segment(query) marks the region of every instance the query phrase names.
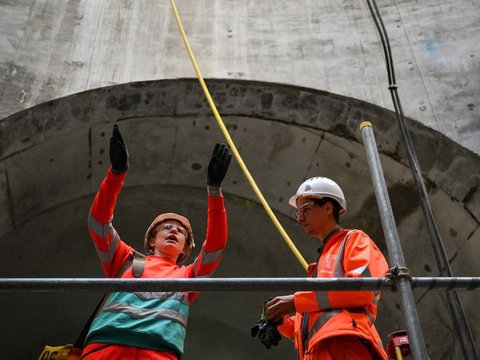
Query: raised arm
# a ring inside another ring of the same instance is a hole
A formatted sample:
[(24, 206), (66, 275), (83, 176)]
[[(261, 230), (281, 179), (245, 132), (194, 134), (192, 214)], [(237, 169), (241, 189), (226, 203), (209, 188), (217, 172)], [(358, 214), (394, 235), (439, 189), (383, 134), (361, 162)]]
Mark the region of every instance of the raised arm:
[(132, 249), (122, 241), (112, 224), (113, 214), (116, 200), (122, 188), (128, 167), (128, 150), (117, 126), (115, 124), (110, 142), (110, 156), (111, 166), (108, 170), (105, 178), (102, 182), (91, 207), (88, 219), (88, 230), (93, 241), (103, 269), (107, 277), (114, 277), (118, 270), (131, 253)]
[(206, 238), (201, 251), (189, 270), (190, 277), (210, 277), (220, 263), (223, 252), (227, 242), (227, 221), (224, 200), (221, 190), (221, 184), (226, 175), (232, 156), (228, 148), (223, 144), (216, 144), (208, 167), (207, 181), (208, 201), (208, 218)]

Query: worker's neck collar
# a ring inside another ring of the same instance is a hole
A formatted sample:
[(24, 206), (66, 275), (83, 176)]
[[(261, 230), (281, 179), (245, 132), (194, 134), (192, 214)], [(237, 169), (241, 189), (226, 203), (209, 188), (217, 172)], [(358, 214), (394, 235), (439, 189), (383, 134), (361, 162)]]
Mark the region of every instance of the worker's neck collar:
[(322, 240), (322, 244), (324, 247), (327, 243), (334, 235), (343, 230), (343, 228), (339, 226), (337, 227), (329, 233), (327, 235), (323, 241)]
[(317, 250), (319, 254), (321, 254), (324, 248), (327, 243), (334, 235), (343, 230), (343, 228), (339, 226), (338, 226), (328, 234), (327, 235), (323, 241), (321, 241), (321, 245)]

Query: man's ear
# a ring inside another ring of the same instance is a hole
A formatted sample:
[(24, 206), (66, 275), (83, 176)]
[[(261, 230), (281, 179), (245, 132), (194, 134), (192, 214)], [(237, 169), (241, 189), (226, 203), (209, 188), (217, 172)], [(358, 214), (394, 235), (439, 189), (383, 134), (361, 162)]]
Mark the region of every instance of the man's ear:
[(332, 214), (333, 214), (334, 207), (332, 203), (330, 202), (326, 202), (325, 205), (324, 204), (326, 210), (329, 215)]

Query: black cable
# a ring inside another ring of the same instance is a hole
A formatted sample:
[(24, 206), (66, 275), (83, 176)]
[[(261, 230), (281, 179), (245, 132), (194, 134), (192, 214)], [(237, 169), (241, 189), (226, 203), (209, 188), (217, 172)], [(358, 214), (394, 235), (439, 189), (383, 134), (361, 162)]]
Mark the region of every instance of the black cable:
[[(389, 41), (386, 29), (375, 0), (367, 0), (367, 3), (380, 36), (386, 62), (389, 85), (397, 120), (400, 128), (416, 187), (426, 222), (427, 228), (431, 238), (432, 245), (439, 270), (441, 275), (451, 277), (452, 273), (444, 247), (433, 214), (427, 195), (420, 168), (409, 132), (407, 128), (397, 89), (393, 60)], [(467, 321), (462, 303), (457, 292), (447, 290), (446, 295), (450, 312), (457, 335), (460, 341), (465, 359), (478, 360), (478, 355), (471, 331)]]

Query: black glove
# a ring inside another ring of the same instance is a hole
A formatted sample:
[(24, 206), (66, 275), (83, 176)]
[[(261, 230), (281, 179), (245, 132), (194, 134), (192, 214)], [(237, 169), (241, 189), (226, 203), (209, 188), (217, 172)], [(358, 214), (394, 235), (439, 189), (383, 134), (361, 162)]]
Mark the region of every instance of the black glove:
[(216, 187), (220, 187), (222, 182), (225, 177), (230, 163), (232, 158), (230, 151), (224, 144), (217, 143), (213, 151), (211, 159), (208, 166), (207, 181), (207, 185)]
[(129, 156), (127, 147), (118, 128), (118, 125), (114, 125), (112, 136), (110, 139), (110, 149), (109, 151), (112, 170), (115, 173), (122, 173), (126, 171), (129, 166), (129, 161), (128, 163)]
[(258, 323), (253, 326), (251, 330), (251, 336), (256, 338), (257, 334), (261, 343), (269, 350), (273, 344), (273, 346), (278, 346), (280, 339), (281, 341), (281, 336), (277, 328), (278, 324), (265, 319), (261, 319)]

